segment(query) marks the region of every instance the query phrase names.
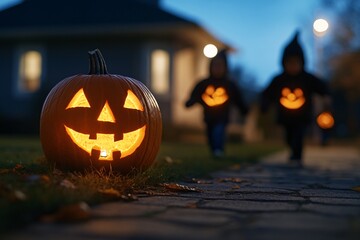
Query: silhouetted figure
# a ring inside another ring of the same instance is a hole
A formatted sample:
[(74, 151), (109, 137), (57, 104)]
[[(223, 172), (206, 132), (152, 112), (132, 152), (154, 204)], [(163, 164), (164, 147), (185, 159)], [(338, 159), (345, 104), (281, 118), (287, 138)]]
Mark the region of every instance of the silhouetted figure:
[(209, 77), (199, 82), (192, 91), (190, 98), (186, 103), (186, 107), (190, 107), (196, 103), (202, 104), (204, 111), (204, 120), (207, 126), (207, 136), (209, 145), (212, 152), (215, 157), (221, 157), (224, 152), (225, 133), (227, 124), (228, 124), (231, 104), (234, 104), (238, 107), (242, 114), (246, 114), (248, 110), (244, 103), (240, 92), (235, 83), (229, 80), (228, 75), (228, 68), (227, 57), (225, 51), (222, 51), (211, 60), (209, 68)]
[(290, 163), (301, 166), (304, 139), (306, 127), (313, 119), (313, 104), (312, 97), (314, 93), (322, 95), (328, 95), (329, 91), (325, 83), (315, 76), (309, 73), (304, 69), (305, 61), (304, 53), (298, 41), (298, 37), (299, 33), (297, 32), (294, 37), (284, 50), (282, 60), (283, 72), (273, 78), (270, 84), (263, 92), (261, 102), (263, 111), (266, 111), (270, 104), (275, 104), (277, 113), (278, 122), (285, 128), (286, 136), (286, 142), (291, 150)]

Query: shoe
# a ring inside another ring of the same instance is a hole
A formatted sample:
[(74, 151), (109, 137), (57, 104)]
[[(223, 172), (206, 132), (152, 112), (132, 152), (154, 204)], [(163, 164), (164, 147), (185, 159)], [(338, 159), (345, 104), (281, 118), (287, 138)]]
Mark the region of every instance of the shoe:
[(218, 149), (217, 149), (213, 151), (213, 156), (216, 158), (220, 158), (224, 156), (224, 152), (222, 150)]
[(288, 164), (289, 166), (297, 168), (302, 168), (303, 166), (302, 160), (300, 159), (296, 159), (290, 158)]

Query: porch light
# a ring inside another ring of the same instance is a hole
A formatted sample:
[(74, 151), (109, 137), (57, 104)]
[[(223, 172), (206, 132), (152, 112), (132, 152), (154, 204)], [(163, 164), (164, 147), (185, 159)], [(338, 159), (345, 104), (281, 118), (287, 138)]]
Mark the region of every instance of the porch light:
[(204, 47), (203, 51), (204, 55), (208, 58), (212, 58), (216, 56), (218, 52), (218, 50), (216, 46), (212, 44), (208, 44)]

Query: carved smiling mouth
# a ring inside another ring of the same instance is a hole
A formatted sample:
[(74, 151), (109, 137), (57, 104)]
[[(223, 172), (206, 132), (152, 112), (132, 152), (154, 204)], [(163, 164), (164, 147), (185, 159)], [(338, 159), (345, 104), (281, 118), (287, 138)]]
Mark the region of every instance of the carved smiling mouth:
[(202, 94), (202, 98), (205, 103), (210, 107), (221, 105), (227, 101), (228, 99), (228, 97), (224, 88), (220, 87), (215, 89), (215, 87), (211, 85), (210, 85), (206, 88), (205, 93)]
[(296, 88), (293, 92), (288, 88), (283, 88), (282, 91), (282, 96), (280, 99), (280, 101), (281, 105), (289, 109), (298, 109), (304, 105), (305, 101), (305, 99), (303, 95), (303, 91), (299, 88)]
[(118, 160), (126, 157), (134, 153), (139, 146), (141, 145), (145, 135), (146, 126), (145, 125), (137, 130), (126, 133), (123, 134), (123, 140), (114, 141), (114, 134), (104, 134), (96, 133), (96, 139), (90, 139), (90, 134), (84, 134), (76, 131), (64, 125), (67, 133), (75, 144), (81, 148), (85, 151), (90, 154), (91, 158), (97, 160), (109, 161)]
[(305, 102), (305, 100), (304, 99), (300, 99), (294, 100), (292, 101), (286, 98), (281, 98), (280, 102), (281, 102), (282, 105), (289, 109), (297, 109), (301, 107)]

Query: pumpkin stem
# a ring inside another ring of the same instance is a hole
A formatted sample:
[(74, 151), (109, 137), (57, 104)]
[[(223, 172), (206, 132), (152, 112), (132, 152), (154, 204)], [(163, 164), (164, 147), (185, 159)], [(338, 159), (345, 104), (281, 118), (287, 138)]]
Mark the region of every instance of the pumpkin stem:
[(89, 56), (90, 66), (89, 75), (93, 75), (95, 74), (99, 75), (104, 74), (108, 74), (106, 64), (104, 59), (99, 49), (94, 49), (96, 50), (90, 51), (88, 52)]

